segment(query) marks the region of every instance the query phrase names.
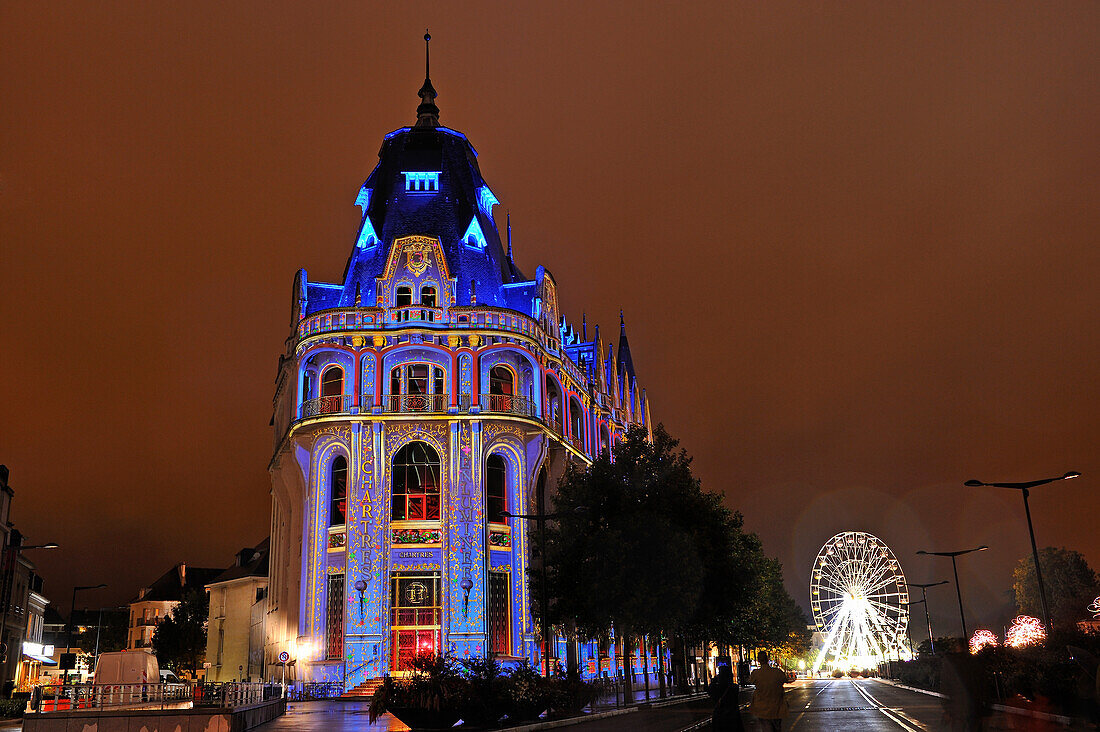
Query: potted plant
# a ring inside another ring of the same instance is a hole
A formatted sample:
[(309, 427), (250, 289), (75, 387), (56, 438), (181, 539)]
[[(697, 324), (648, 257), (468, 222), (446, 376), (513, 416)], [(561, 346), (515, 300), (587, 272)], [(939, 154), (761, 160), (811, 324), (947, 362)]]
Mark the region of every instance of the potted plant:
[(540, 673), (528, 660), (524, 660), (521, 664), (507, 672), (507, 682), (505, 690), (505, 711), (510, 722), (517, 723), (536, 719), (550, 707), (549, 690), (545, 680)]
[(411, 661), (412, 672), (410, 676), (395, 681), (387, 676), (372, 698), (369, 710), (369, 718), (372, 723), (384, 713), (389, 713), (417, 732), (449, 729), (460, 719), (462, 706), (464, 702), (464, 682), (459, 672), (458, 664), (448, 655), (423, 654)]
[(496, 727), (507, 710), (508, 678), (503, 674), (501, 664), (494, 659), (473, 657), (461, 660), (465, 684), (462, 712), (463, 727)]

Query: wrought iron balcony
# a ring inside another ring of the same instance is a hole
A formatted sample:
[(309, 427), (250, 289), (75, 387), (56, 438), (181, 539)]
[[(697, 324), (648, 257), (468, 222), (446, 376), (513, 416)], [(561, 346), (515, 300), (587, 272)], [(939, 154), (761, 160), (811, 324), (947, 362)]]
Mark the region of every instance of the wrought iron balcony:
[(435, 413), (448, 411), (450, 404), (450, 395), (446, 394), (385, 394), (382, 398), (383, 411), (389, 413)]
[(301, 418), (305, 418), (326, 415), (350, 413), (353, 402), (353, 397), (349, 395), (340, 395), (338, 396), (325, 396), (305, 401), (301, 406)]
[(496, 394), (483, 395), (483, 402), (486, 406), (484, 411), (494, 413), (502, 413), (530, 417), (536, 417), (535, 406), (531, 399), (519, 396)]
[(577, 450), (583, 454), (585, 452), (584, 447), (584, 441), (583, 437), (571, 436), (566, 438), (569, 443)]

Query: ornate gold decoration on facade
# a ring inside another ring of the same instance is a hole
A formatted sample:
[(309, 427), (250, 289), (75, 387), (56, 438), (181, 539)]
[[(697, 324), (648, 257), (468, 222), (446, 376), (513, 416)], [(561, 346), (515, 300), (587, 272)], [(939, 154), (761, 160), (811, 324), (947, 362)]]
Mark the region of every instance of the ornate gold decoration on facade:
[(471, 347), (476, 348), (480, 345), (481, 339), (479, 335), (475, 334), (471, 334), (468, 338)]
[(448, 335), (448, 344), (451, 348), (455, 348), (459, 346), (461, 341), (461, 337), (457, 335)]
[(490, 442), (500, 435), (507, 434), (513, 435), (518, 439), (522, 441), (524, 438), (524, 432), (523, 428), (516, 424), (506, 423), (491, 423), (482, 428), (486, 443)]
[(378, 348), (384, 347), (386, 344), (386, 337), (382, 335), (375, 335), (372, 339), (373, 345)]
[(352, 337), (352, 345), (357, 348), (365, 345), (365, 337), (357, 335)]
[(411, 273), (415, 276), (420, 276), (428, 267), (431, 263), (431, 255), (433, 247), (429, 244), (422, 241), (416, 240), (404, 245), (403, 250), (407, 257), (406, 266)]

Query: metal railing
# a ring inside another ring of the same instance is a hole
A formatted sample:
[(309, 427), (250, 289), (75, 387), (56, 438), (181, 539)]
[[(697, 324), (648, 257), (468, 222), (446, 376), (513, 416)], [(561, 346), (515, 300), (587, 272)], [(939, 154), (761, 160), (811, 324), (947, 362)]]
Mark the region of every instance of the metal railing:
[(520, 396), (496, 394), (482, 395), (487, 397), (486, 408), (487, 412), (512, 414), (529, 417), (536, 417), (534, 403), (531, 399)]
[(446, 412), (450, 405), (450, 397), (446, 394), (385, 394), (382, 398), (383, 411), (391, 413), (438, 412)]
[(244, 706), (282, 697), (282, 687), (277, 684), (247, 682), (205, 683), (201, 682), (129, 684), (89, 684), (49, 685), (35, 688), (28, 703), (29, 711), (43, 713), (89, 709), (129, 708), (140, 709), (148, 708), (231, 707)]
[(325, 396), (304, 401), (301, 406), (301, 418), (305, 418), (330, 414), (343, 414), (350, 413), (354, 398), (350, 395), (339, 395), (337, 396)]
[(390, 322), (403, 322), (416, 321), (433, 323), (444, 321), (442, 308), (431, 307), (423, 305), (412, 305), (398, 308), (394, 308), (390, 310)]

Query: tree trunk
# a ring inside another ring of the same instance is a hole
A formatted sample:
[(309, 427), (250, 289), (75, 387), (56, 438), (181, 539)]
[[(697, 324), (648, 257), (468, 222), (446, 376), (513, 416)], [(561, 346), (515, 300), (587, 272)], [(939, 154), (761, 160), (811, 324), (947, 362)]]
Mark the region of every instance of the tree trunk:
[(658, 634), (658, 642), (657, 646), (658, 660), (659, 686), (659, 697), (663, 699), (667, 696), (667, 687), (665, 673), (665, 657), (663, 636)]
[(650, 696), (650, 686), (649, 673), (650, 669), (649, 648), (649, 635), (647, 634), (642, 636), (642, 650), (643, 676), (645, 692), (645, 699), (648, 703)]
[(624, 632), (622, 636), (623, 646), (623, 672), (624, 706), (633, 701), (633, 685), (632, 681), (633, 673), (630, 650), (631, 646), (629, 633)]

